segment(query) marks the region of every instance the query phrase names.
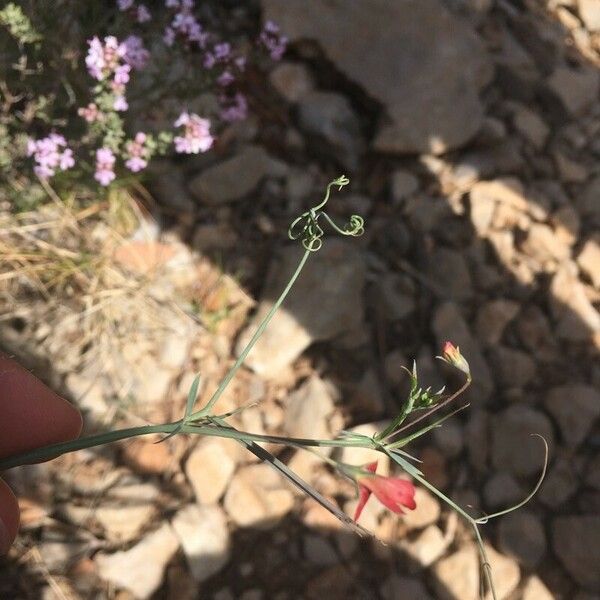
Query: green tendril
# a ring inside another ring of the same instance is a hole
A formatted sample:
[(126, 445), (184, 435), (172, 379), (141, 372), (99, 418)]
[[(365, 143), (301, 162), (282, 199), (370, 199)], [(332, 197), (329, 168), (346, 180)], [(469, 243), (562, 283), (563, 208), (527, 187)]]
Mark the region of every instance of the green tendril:
[(349, 179), (343, 175), (328, 184), (325, 195), (321, 203), (309, 209), (293, 221), (288, 230), (288, 237), (292, 240), (296, 240), (301, 239), (303, 247), (308, 251), (315, 252), (321, 248), (324, 232), (319, 223), (319, 219), (323, 217), (336, 232), (342, 235), (358, 237), (364, 233), (364, 219), (358, 215), (352, 215), (348, 223), (342, 227), (338, 226), (322, 209), (328, 202), (331, 192), (332, 187), (337, 186), (339, 191), (349, 183)]

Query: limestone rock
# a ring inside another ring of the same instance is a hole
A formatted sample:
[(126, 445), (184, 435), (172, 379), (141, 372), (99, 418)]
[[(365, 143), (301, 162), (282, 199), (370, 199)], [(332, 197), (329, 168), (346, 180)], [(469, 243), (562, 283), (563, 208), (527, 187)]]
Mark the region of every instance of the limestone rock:
[(456, 552), (442, 559), (435, 564), (432, 570), (437, 579), (434, 583), (437, 593), (437, 597), (441, 600), (479, 600), (479, 561), (477, 549), (474, 545), (467, 545)]
[(495, 466), (518, 476), (527, 477), (539, 472), (542, 468), (544, 455), (542, 441), (532, 436), (532, 434), (538, 434), (544, 437), (551, 449), (553, 445), (553, 430), (549, 419), (541, 412), (523, 405), (515, 405), (506, 409), (495, 418), (495, 422), (492, 432), (492, 459)]
[(334, 410), (334, 404), (329, 387), (315, 374), (307, 380), (299, 389), (291, 393), (286, 402), (284, 429), (289, 436), (303, 438), (326, 439), (332, 437), (329, 425), (329, 419), (332, 415)]
[(135, 597), (143, 600), (150, 597), (158, 588), (161, 584), (166, 566), (179, 547), (179, 541), (169, 525), (164, 523), (160, 528), (147, 536), (129, 550), (117, 552), (113, 554), (98, 554), (95, 559), (100, 577), (118, 587), (128, 589)]
[(185, 465), (185, 472), (193, 488), (196, 499), (199, 504), (211, 504), (218, 501), (222, 496), (235, 469), (235, 461), (227, 452), (220, 440), (215, 438), (205, 438), (200, 441), (188, 458)]
[[(301, 274), (289, 296), (247, 358), (246, 365), (262, 376), (272, 378), (277, 376), (283, 368), (289, 365), (314, 341), (329, 340), (349, 331), (357, 329), (362, 320), (363, 309), (362, 292), (365, 279), (365, 265), (360, 251), (354, 243), (326, 238), (323, 249), (310, 258), (310, 263)], [(250, 324), (241, 335), (236, 346), (238, 355), (254, 333), (257, 327), (285, 286), (300, 258), (302, 250), (297, 247), (291, 247), (282, 252), (270, 270), (259, 306)]]
[(600, 516), (567, 516), (555, 518), (552, 524), (552, 535), (554, 551), (563, 565), (576, 582), (591, 591), (600, 592), (600, 571), (597, 567), (600, 563)]
[(291, 510), (294, 502), (293, 493), (285, 486), (281, 477), (266, 464), (257, 464), (240, 469), (233, 478), (227, 490), (224, 501), (225, 510), (237, 525), (243, 527), (268, 527), (276, 525), (278, 519)]
[(314, 89), (314, 82), (312, 76), (305, 65), (300, 63), (283, 62), (275, 67), (270, 74), (270, 82), (281, 95), (289, 102), (296, 103)]
[(223, 204), (239, 200), (256, 189), (262, 179), (268, 175), (283, 175), (281, 168), (277, 162), (270, 158), (263, 148), (256, 146), (247, 146), (241, 152), (226, 160), (208, 168), (191, 180), (189, 184), (190, 191), (199, 201), (209, 204)]
[(558, 423), (562, 437), (568, 447), (575, 448), (581, 444), (594, 425), (595, 420), (600, 416), (600, 393), (592, 386), (581, 384), (568, 384), (563, 386), (552, 388), (548, 393), (545, 404), (550, 413), (554, 416)]
[(276, 21), (292, 40), (305, 39), (317, 40), (330, 60), (350, 79), (362, 86), (366, 92), (383, 104), (389, 117), (389, 122), (381, 124), (375, 140), (375, 148), (380, 151), (410, 153), (432, 152), (439, 153), (462, 146), (478, 131), (483, 119), (483, 108), (478, 96), (479, 91), (491, 75), (490, 61), (479, 38), (467, 24), (454, 16), (437, 0), (372, 0), (353, 3), (324, 0), (263, 0), (264, 18)]
[(540, 520), (534, 513), (523, 509), (501, 517), (498, 527), (499, 537), (499, 545), (503, 552), (514, 557), (524, 566), (529, 569), (535, 568), (543, 558), (546, 551), (546, 538), (543, 525)]
[(223, 510), (217, 505), (200, 506), (196, 505), (188, 505), (177, 512), (172, 522), (172, 526), (180, 541), (192, 575), (195, 581), (202, 582), (218, 572), (227, 563), (230, 553), (230, 540), (226, 516)]
[(580, 116), (586, 113), (589, 108), (598, 101), (598, 94), (600, 87), (600, 77), (596, 69), (592, 67), (581, 67), (577, 69), (571, 67), (563, 66), (556, 69), (553, 75), (548, 79), (548, 84), (553, 93), (558, 97), (567, 111), (573, 116)]

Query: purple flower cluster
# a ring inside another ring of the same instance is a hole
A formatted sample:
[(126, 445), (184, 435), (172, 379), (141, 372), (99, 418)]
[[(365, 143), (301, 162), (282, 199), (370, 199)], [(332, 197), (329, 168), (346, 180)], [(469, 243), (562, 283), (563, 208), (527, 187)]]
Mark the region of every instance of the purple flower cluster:
[(164, 43), (168, 46), (172, 46), (175, 40), (178, 36), (188, 43), (197, 43), (202, 49), (205, 45), (207, 40), (207, 33), (203, 31), (201, 26), (195, 17), (192, 13), (194, 6), (194, 0), (166, 0), (165, 4), (167, 8), (174, 8), (178, 9), (173, 18), (169, 26), (166, 27), (163, 36)]
[(147, 156), (148, 152), (145, 146), (147, 139), (146, 133), (138, 132), (133, 140), (126, 142), (126, 152), (128, 157), (125, 163), (126, 167), (133, 172), (138, 172), (147, 167)]
[(175, 127), (184, 127), (184, 136), (175, 136), (174, 141), (176, 153), (195, 154), (201, 152), (206, 152), (212, 145), (214, 141), (214, 137), (210, 134), (210, 120), (199, 117), (198, 114), (183, 112), (174, 123)]
[(120, 11), (128, 11), (135, 20), (139, 23), (144, 23), (151, 20), (151, 15), (147, 7), (143, 4), (135, 5), (134, 0), (117, 0), (117, 4)]
[(47, 137), (39, 140), (29, 139), (27, 146), (27, 152), (28, 156), (33, 156), (36, 164), (34, 171), (40, 178), (47, 179), (54, 175), (57, 169), (64, 171), (74, 166), (75, 163), (72, 150), (68, 148), (65, 138), (61, 135), (53, 133)]
[(280, 60), (282, 57), (287, 47), (288, 39), (286, 36), (281, 35), (279, 27), (274, 22), (269, 20), (265, 24), (260, 34), (259, 41), (268, 51), (273, 60)]
[(134, 69), (139, 70), (143, 69), (146, 65), (150, 57), (150, 53), (144, 46), (142, 39), (138, 36), (134, 35), (130, 35), (125, 39), (123, 43), (126, 47), (126, 51), (123, 57), (124, 61)]
[(87, 123), (92, 123), (103, 118), (103, 115), (99, 109), (96, 103), (91, 102), (86, 107), (82, 107), (78, 109), (78, 115), (85, 119)]
[(248, 107), (245, 96), (242, 93), (238, 92), (233, 95), (222, 94), (219, 98), (219, 102), (221, 106), (220, 118), (224, 121), (231, 122), (243, 120), (247, 117)]
[(96, 150), (96, 171), (94, 177), (102, 186), (106, 186), (112, 182), (115, 179), (114, 166), (116, 159), (114, 153), (108, 148), (104, 147)]

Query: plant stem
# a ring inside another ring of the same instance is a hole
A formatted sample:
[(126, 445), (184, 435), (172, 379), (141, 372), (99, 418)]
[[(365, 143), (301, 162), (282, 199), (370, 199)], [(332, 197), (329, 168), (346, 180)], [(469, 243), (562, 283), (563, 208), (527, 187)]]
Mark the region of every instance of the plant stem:
[(152, 434), (169, 434), (178, 429), (180, 433), (195, 434), (208, 436), (230, 438), (242, 441), (272, 443), (296, 447), (344, 447), (349, 445), (368, 448), (373, 447), (373, 443), (369, 438), (348, 440), (343, 439), (321, 440), (255, 434), (217, 425), (182, 425), (180, 421), (164, 424), (135, 427), (97, 434), (66, 442), (54, 444), (39, 448), (0, 460), (0, 471), (23, 465), (52, 459), (66, 453), (102, 445), (133, 437)]
[(250, 351), (263, 333), (276, 312), (279, 308), (288, 294), (303, 268), (311, 252), (310, 250), (305, 250), (304, 254), (291, 278), (283, 291), (268, 313), (258, 327), (255, 333), (208, 402), (202, 409), (190, 415), (187, 420), (189, 422), (203, 417), (209, 414), (213, 406), (218, 400), (246, 358)]

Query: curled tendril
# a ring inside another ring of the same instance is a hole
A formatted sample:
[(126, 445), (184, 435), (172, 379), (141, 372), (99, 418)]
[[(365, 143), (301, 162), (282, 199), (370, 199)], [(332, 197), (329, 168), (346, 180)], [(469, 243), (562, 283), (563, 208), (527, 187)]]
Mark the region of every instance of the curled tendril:
[(314, 252), (319, 250), (322, 245), (322, 239), (324, 232), (319, 223), (319, 218), (323, 217), (335, 231), (342, 235), (351, 236), (361, 236), (364, 232), (364, 219), (357, 215), (352, 215), (348, 223), (344, 226), (340, 227), (322, 210), (329, 199), (332, 187), (337, 186), (339, 191), (349, 183), (349, 179), (343, 175), (327, 185), (325, 196), (321, 203), (305, 212), (293, 221), (288, 230), (288, 237), (293, 240), (301, 239), (303, 247), (308, 251)]

